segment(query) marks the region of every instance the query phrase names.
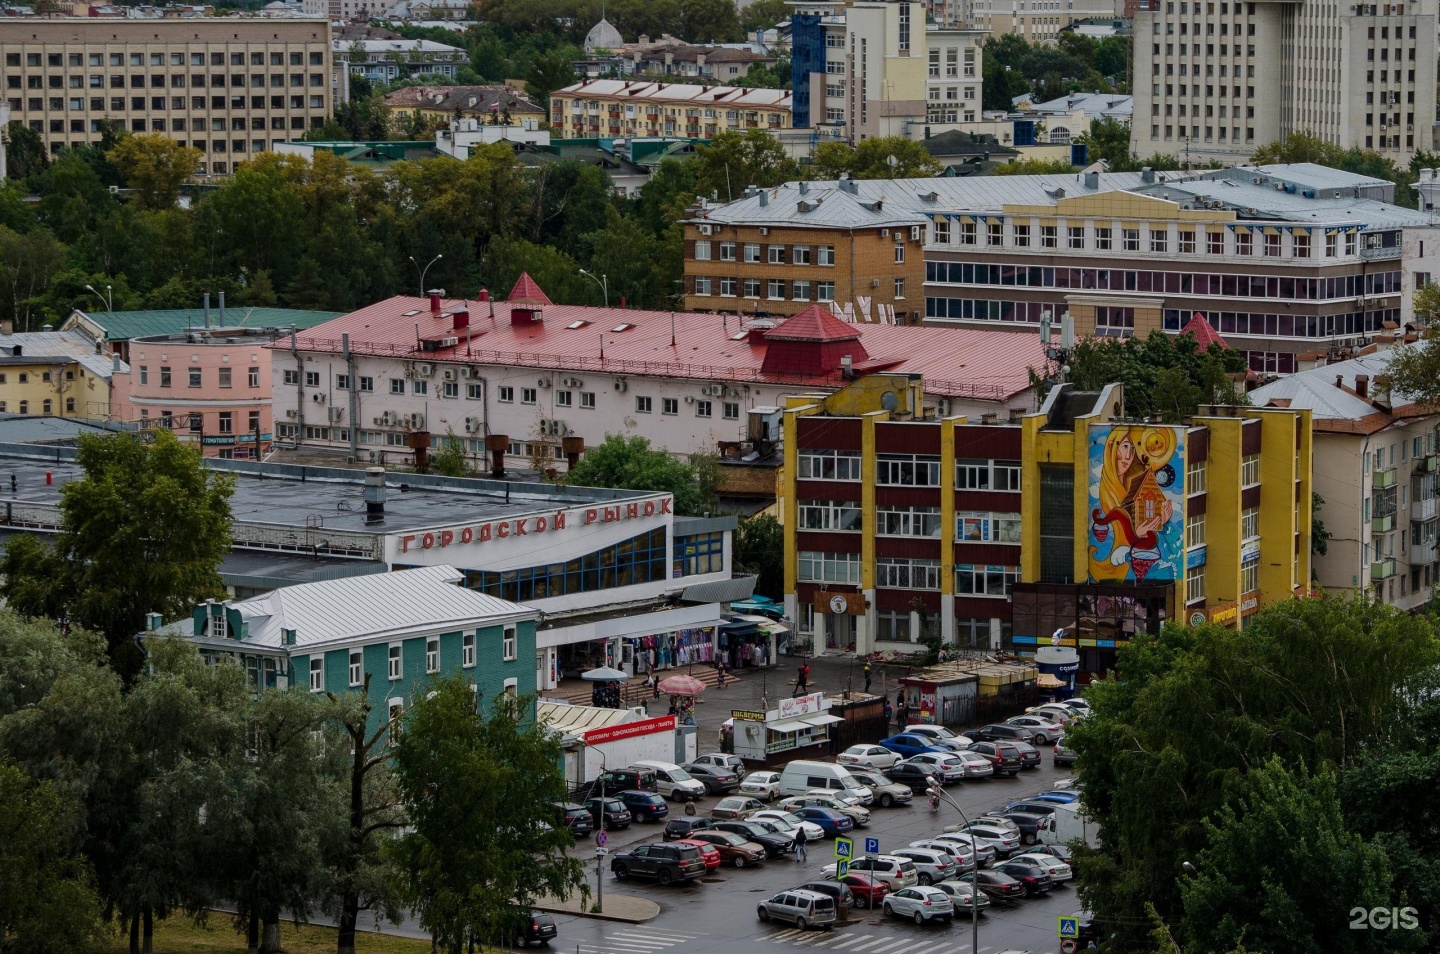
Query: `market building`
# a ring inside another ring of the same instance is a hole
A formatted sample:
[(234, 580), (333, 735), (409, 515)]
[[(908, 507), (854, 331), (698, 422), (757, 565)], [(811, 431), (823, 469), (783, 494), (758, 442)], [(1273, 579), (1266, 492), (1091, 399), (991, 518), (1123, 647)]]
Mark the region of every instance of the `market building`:
[(537, 720), (559, 735), (562, 744), (564, 773), (570, 788), (576, 791), (608, 770), (622, 768), (643, 760), (670, 762), (682, 764), (692, 761), (699, 751), (696, 727), (680, 725), (675, 715), (648, 716), (643, 709), (605, 708), (567, 704), (543, 699), (538, 704)]
[(790, 401), (785, 414), (786, 609), (800, 640), (811, 639), (816, 651), (908, 651), (923, 637), (938, 637), (947, 645), (1032, 656), (1042, 644), (1074, 647), (1084, 674), (1108, 669), (1118, 642), (1174, 619), (1240, 624), (1262, 606), (1304, 592), (1310, 577), (1311, 446), (1310, 413), (1303, 409), (1210, 407), (1179, 425), (1126, 419), (1119, 385), (1094, 393), (1056, 385), (1038, 412), (1009, 419), (942, 416), (924, 410), (923, 382), (883, 374), (866, 382), (867, 391)]

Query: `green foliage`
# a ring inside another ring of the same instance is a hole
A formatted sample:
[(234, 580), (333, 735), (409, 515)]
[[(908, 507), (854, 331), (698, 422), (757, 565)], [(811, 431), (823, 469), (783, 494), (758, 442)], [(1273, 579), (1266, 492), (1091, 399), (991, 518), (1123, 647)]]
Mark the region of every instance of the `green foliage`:
[(1324, 522), (1320, 519), (1319, 513), (1327, 501), (1317, 493), (1312, 493), (1312, 512), (1311, 527), (1312, 553), (1322, 556), (1327, 555), (1329, 539), (1334, 535), (1325, 526)]
[(1354, 173), (1389, 180), (1396, 183), (1393, 200), (1396, 204), (1411, 208), (1416, 208), (1418, 198), (1411, 185), (1418, 177), (1416, 170), (1421, 166), (1397, 167), (1392, 161), (1376, 151), (1357, 147), (1344, 148), (1309, 133), (1295, 132), (1283, 139), (1259, 147), (1250, 159), (1252, 163), (1258, 165), (1311, 162)]
[(559, 739), (530, 718), (533, 701), (506, 696), (479, 702), (468, 682), (458, 677), (441, 681), (408, 711), (393, 761), (412, 827), (397, 847), (419, 921), (442, 950), (458, 954), (470, 944), (508, 944), (521, 935), (531, 904), (542, 896), (566, 897), (580, 889), (586, 895), (583, 863), (567, 855), (575, 840), (566, 826), (554, 824), (553, 804), (567, 796)]
[(1142, 418), (1159, 414), (1168, 422), (1175, 423), (1195, 413), (1199, 404), (1248, 404), (1248, 399), (1230, 376), (1242, 374), (1247, 367), (1243, 353), (1214, 344), (1202, 352), (1192, 334), (1173, 336), (1155, 330), (1147, 338), (1080, 338), (1067, 362), (1070, 370), (1065, 379), (1082, 390), (1097, 390), (1114, 381), (1123, 385), (1126, 414)]
[(565, 475), (565, 481), (571, 485), (673, 493), (676, 514), (695, 516), (703, 513), (707, 502), (698, 481), (694, 466), (664, 451), (653, 449), (648, 439), (611, 433), (601, 444), (587, 449), (579, 464)]
[(1428, 284), (1415, 292), (1412, 300), (1414, 317), (1421, 330), (1421, 339), (1418, 343), (1402, 346), (1394, 350), (1388, 371), (1395, 391), (1409, 396), (1417, 403), (1427, 407), (1440, 407), (1440, 319), (1440, 285)]
[(740, 197), (748, 186), (771, 187), (800, 177), (798, 164), (786, 154), (784, 147), (772, 136), (760, 129), (749, 129), (744, 134), (726, 130), (698, 150), (694, 161), (696, 169), (696, 192), (703, 196), (716, 195), (723, 202)]
[(757, 575), (756, 592), (772, 599), (784, 597), (784, 528), (774, 515), (760, 514), (741, 520), (735, 538), (735, 564), (738, 572)]
[(938, 175), (944, 168), (919, 142), (899, 137), (874, 137), (863, 141), (857, 148), (838, 141), (821, 143), (816, 147), (810, 169), (812, 179), (836, 179), (845, 176), (856, 179), (910, 178)]
[(1068, 160), (1059, 159), (1053, 160), (1029, 159), (1019, 159), (1006, 162), (995, 167), (992, 174), (1001, 176), (1016, 175), (1064, 174), (1074, 172), (1075, 168)]
[(1075, 137), (1075, 141), (1087, 145), (1087, 159), (1091, 162), (1105, 160), (1109, 172), (1134, 171), (1147, 167), (1157, 171), (1177, 170), (1183, 168), (1179, 156), (1155, 154), (1147, 158), (1141, 158), (1130, 151), (1130, 126), (1107, 116), (1092, 120), (1088, 132)]
[(793, 77), (790, 59), (781, 57), (773, 65), (753, 64), (746, 73), (735, 85), (751, 88), (791, 89)]
[(1011, 110), (1014, 97), (1030, 94), (1036, 101), (1046, 101), (1079, 91), (1128, 92), (1130, 40), (1128, 36), (1097, 39), (1074, 33), (1061, 33), (1056, 44), (1030, 43), (1017, 34), (1003, 34), (989, 38), (984, 45), (983, 90), (983, 109)]
[(181, 187), (195, 172), (202, 155), (198, 149), (181, 145), (178, 141), (157, 133), (124, 137), (110, 150), (107, 158), (115, 165), (127, 187), (133, 190), (138, 207), (154, 210), (172, 207), (178, 198)]
[(790, 18), (791, 10), (785, 0), (756, 0), (746, 5), (740, 10), (740, 22), (743, 29), (747, 31), (770, 28)]
[(429, 457), (429, 467), (436, 473), (444, 476), (457, 478), (469, 476), (471, 470), (463, 440), (457, 436), (451, 426), (438, 446), (431, 451)]
[(7, 172), (10, 177), (17, 179), (25, 179), (42, 174), (49, 165), (49, 157), (42, 138), (38, 132), (29, 128), (23, 121), (13, 119), (3, 132), (7, 146)]

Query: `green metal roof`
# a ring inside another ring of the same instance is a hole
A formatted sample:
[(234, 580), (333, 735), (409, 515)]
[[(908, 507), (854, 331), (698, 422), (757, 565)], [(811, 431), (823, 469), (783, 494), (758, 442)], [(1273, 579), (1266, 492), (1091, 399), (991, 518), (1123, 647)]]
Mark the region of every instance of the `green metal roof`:
[[(203, 305), (191, 308), (138, 311), (104, 312), (85, 312), (90, 321), (104, 329), (106, 340), (122, 340), (181, 332), (189, 328), (202, 326), (206, 323)], [(211, 324), (217, 327), (296, 327), (305, 330), (340, 316), (339, 312), (301, 310), (269, 307), (251, 307), (227, 305), (224, 324), (220, 323), (218, 305), (211, 304)]]

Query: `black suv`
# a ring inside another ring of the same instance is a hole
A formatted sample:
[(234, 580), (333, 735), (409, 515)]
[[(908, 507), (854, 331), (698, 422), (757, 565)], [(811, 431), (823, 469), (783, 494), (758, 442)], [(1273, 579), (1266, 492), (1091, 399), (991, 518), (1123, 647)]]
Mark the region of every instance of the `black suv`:
[(631, 812), (634, 819), (641, 821), (657, 821), (669, 815), (669, 808), (664, 798), (656, 793), (636, 790), (628, 790), (617, 793), (616, 797), (622, 801)]
[(652, 878), (662, 885), (693, 880), (701, 876), (705, 870), (705, 863), (698, 848), (694, 846), (665, 843), (653, 843), (640, 845), (612, 856), (610, 867), (617, 880), (624, 880), (632, 876), (646, 878)]
[(557, 936), (558, 932), (557, 924), (551, 915), (538, 911), (531, 911), (524, 934), (520, 937), (518, 946), (525, 947), (532, 943), (546, 945)]
[(713, 827), (714, 822), (708, 818), (692, 816), (670, 818), (666, 823), (662, 836), (665, 841), (681, 840), (689, 837), (696, 831)]
[(1033, 745), (1035, 740), (1034, 732), (1026, 727), (1007, 724), (991, 724), (966, 733), (973, 741), (1022, 741)]
[(1012, 745), (1005, 742), (980, 741), (972, 743), (970, 750), (989, 759), (994, 766), (994, 772), (996, 776), (1005, 775), (1014, 776), (1018, 774), (1022, 767), (1022, 761), (1019, 751)]
[(732, 832), (758, 844), (764, 848), (768, 857), (773, 858), (794, 848), (794, 839), (790, 836), (772, 831), (757, 823), (738, 820), (727, 820), (725, 821), (715, 821), (712, 826), (716, 830)]
[(934, 773), (933, 767), (902, 761), (898, 762), (885, 772), (886, 776), (896, 783), (908, 786), (915, 794), (924, 794), (929, 786), (929, 779)]
[(653, 770), (642, 768), (626, 768), (605, 772), (596, 780), (583, 787), (586, 798), (597, 796), (603, 791), (607, 796), (626, 790), (657, 791), (656, 779)]
[[(629, 828), (633, 820), (633, 815), (623, 801), (612, 795), (604, 798), (596, 797), (585, 800), (584, 806), (590, 813), (595, 827), (602, 827), (608, 831)], [(603, 803), (603, 826), (601, 823), (602, 805)]]
[(571, 803), (557, 803), (556, 808), (561, 817), (563, 825), (569, 827), (575, 837), (580, 838), (588, 836), (594, 829), (594, 820), (586, 807)]

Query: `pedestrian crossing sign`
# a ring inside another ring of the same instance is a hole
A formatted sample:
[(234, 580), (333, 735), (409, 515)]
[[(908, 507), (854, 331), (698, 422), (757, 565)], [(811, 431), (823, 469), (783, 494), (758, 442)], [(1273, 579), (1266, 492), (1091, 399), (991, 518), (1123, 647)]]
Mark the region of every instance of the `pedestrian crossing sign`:
[(848, 874), (850, 864), (848, 860), (840, 860), (837, 865), (836, 878), (841, 879), (845, 878)]
[(1058, 937), (1062, 939), (1073, 939), (1079, 937), (1079, 931), (1078, 918), (1073, 916), (1067, 917), (1062, 916), (1058, 918), (1057, 931)]
[(834, 841), (834, 856), (838, 859), (842, 859), (847, 860), (853, 858), (853, 839), (846, 837), (837, 837)]

